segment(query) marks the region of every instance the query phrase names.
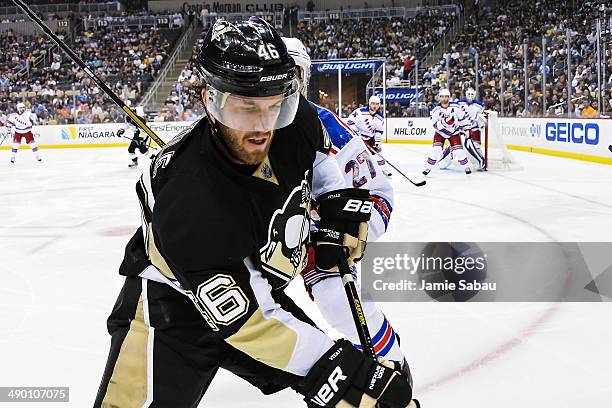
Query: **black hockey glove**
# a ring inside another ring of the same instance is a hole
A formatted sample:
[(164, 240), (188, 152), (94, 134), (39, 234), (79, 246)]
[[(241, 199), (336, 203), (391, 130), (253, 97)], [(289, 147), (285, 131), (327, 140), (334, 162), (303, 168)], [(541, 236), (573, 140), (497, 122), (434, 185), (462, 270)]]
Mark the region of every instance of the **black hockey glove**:
[(352, 344), (346, 340), (340, 340), (322, 356), (309, 372), (299, 387), (309, 408), (320, 407), (345, 407), (372, 408), (376, 407), (395, 408), (403, 408), (408, 407), (412, 399), (412, 387), (405, 376), (391, 368), (379, 363), (356, 350)]
[(338, 272), (338, 263), (344, 248), (348, 249), (348, 256), (349, 266), (363, 257), (367, 237), (368, 227), (367, 223), (371, 215), (372, 202), (368, 189), (342, 189), (327, 193), (317, 198), (320, 221), (319, 229), (312, 234), (312, 238), (315, 248), (315, 258), (316, 268), (324, 272)]

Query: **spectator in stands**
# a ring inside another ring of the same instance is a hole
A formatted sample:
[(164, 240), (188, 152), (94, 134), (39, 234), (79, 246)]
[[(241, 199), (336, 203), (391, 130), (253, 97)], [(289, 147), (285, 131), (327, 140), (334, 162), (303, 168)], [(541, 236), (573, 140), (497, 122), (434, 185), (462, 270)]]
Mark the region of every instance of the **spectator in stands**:
[(593, 107), (593, 102), (590, 98), (586, 98), (583, 102), (583, 106), (580, 115), (583, 118), (597, 118), (599, 115), (599, 113), (595, 107)]

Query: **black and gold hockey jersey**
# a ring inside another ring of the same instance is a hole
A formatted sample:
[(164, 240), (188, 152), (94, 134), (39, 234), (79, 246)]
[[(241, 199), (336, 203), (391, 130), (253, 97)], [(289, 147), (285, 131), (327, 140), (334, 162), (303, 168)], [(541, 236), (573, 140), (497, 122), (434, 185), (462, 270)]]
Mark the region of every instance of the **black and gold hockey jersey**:
[[(296, 117), (291, 125), (276, 131), (267, 158), (258, 166), (236, 165), (227, 159), (216, 144), (208, 121), (204, 118), (167, 144), (137, 184), (137, 191), (142, 210), (142, 229), (147, 262), (136, 262), (137, 267), (123, 268), (122, 273), (141, 277), (170, 285), (190, 298), (203, 317), (202, 322), (232, 346), (269, 366), (303, 376), (333, 343), (331, 339), (318, 329), (296, 318), (277, 304), (270, 292), (283, 287), (306, 265), (310, 204), (312, 197), (344, 186), (343, 177), (334, 159), (327, 155), (330, 143), (313, 107), (302, 97)], [(129, 247), (126, 256), (137, 256)], [(133, 238), (132, 244), (143, 241)]]

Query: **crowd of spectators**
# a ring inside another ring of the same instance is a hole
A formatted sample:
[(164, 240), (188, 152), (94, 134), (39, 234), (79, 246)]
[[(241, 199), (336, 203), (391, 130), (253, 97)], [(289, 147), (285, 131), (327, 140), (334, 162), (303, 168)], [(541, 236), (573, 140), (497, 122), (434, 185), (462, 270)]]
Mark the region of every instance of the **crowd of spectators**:
[[(458, 17), (455, 12), (437, 8), (425, 9), (412, 18), (354, 19), (337, 20), (332, 22), (320, 20), (298, 22), (294, 36), (302, 40), (312, 59), (374, 58), (379, 57), (386, 57), (388, 76), (392, 85), (406, 79), (412, 69), (415, 58), (421, 58), (433, 49), (440, 36), (444, 35), (452, 24), (456, 23)], [(193, 94), (190, 85), (198, 78), (194, 77), (193, 56), (192, 61), (182, 72), (163, 109), (169, 117), (174, 117), (178, 120), (184, 118), (186, 113), (198, 115), (202, 113), (202, 108), (198, 101), (198, 96)], [(343, 105), (342, 113), (348, 115), (359, 106), (356, 100)], [(337, 103), (321, 100), (321, 104), (337, 112)]]
[[(570, 51), (571, 99), (569, 116), (580, 116), (583, 109), (588, 106), (597, 111), (601, 110), (597, 103), (597, 65), (595, 22), (597, 18), (603, 16), (603, 3), (586, 1), (582, 3), (560, 2), (550, 0), (524, 1), (499, 3), (494, 9), (485, 9), (466, 24), (462, 33), (454, 38), (450, 47), (439, 62), (428, 69), (423, 78), (426, 89), (424, 102), (429, 106), (436, 102), (436, 95), (440, 87), (448, 85), (446, 63), (448, 58), (451, 92), (455, 98), (463, 97), (464, 91), (469, 87), (475, 87), (476, 74), (478, 74), (479, 95), (487, 109), (501, 111), (501, 89), (502, 83), (501, 52), (504, 58), (504, 114), (508, 116), (568, 116), (568, 79), (567, 32), (570, 31)], [(612, 112), (610, 89), (612, 85), (612, 76), (603, 80), (608, 90), (603, 94), (603, 112)], [(612, 59), (609, 54), (602, 57), (603, 64), (607, 64), (607, 72), (612, 74)], [(603, 37), (609, 51), (612, 47), (612, 42), (609, 32)], [(527, 47), (527, 81), (525, 80), (524, 43)], [(546, 58), (543, 64), (542, 38), (546, 39)], [(527, 85), (527, 105), (525, 105), (525, 81)], [(546, 88), (542, 86), (544, 73), (546, 77)], [(405, 114), (408, 109), (404, 107), (399, 114)], [(478, 73), (476, 73), (476, 61), (478, 57)]]
[[(68, 123), (74, 121), (81, 123), (99, 123), (121, 120), (122, 114), (89, 77), (68, 57), (56, 49), (54, 53), (49, 52), (52, 43), (47, 38), (39, 36), (22, 36), (10, 30), (0, 35), (2, 49), (8, 51), (0, 54), (0, 111), (10, 112), (18, 101), (25, 101), (42, 119), (43, 123)], [(164, 64), (179, 34), (179, 30), (162, 30), (151, 27), (136, 28), (114, 27), (98, 27), (75, 35), (71, 47), (92, 70), (121, 98), (130, 106), (135, 106)], [(34, 61), (43, 54), (48, 55), (43, 63), (34, 66)]]
[[(418, 104), (388, 103), (387, 116), (417, 116), (425, 113), (437, 100), (438, 89), (449, 84), (454, 98), (462, 98), (467, 87), (475, 87), (477, 77), (479, 95), (488, 109), (501, 110), (501, 97), (504, 102), (504, 114), (515, 116), (567, 115), (568, 100), (567, 31), (571, 34), (570, 86), (572, 95), (569, 116), (590, 115), (612, 111), (612, 35), (608, 29), (602, 38), (608, 53), (602, 57), (610, 78), (604, 78), (604, 106), (597, 106), (597, 92), (595, 39), (595, 20), (603, 15), (604, 2), (597, 0), (580, 3), (548, 0), (495, 2), (494, 7), (479, 6), (466, 15), (467, 21), (461, 32), (453, 38), (440, 61), (424, 69), (419, 76), (422, 96)], [(9, 31), (0, 34), (0, 44), (5, 52), (0, 54), (0, 111), (8, 111), (25, 95), (37, 114), (49, 123), (65, 123), (76, 120), (82, 124), (121, 120), (122, 116), (88, 77), (62, 53), (50, 54), (51, 43), (42, 36), (23, 36)], [(414, 61), (423, 59), (458, 20), (458, 15), (449, 9), (427, 8), (413, 18), (348, 19), (334, 21), (316, 20), (299, 22), (294, 35), (304, 42), (312, 59), (386, 58), (387, 87), (413, 85)], [(133, 29), (108, 27), (82, 32), (73, 39), (72, 47), (103, 80), (130, 105), (135, 107), (169, 55), (178, 31), (169, 34), (153, 28)], [(155, 120), (192, 120), (204, 112), (191, 86), (197, 81), (192, 63), (184, 69)], [(364, 101), (343, 101), (342, 115), (348, 115)], [(527, 106), (525, 102), (524, 47), (525, 43), (527, 48)], [(321, 100), (323, 105), (337, 112), (337, 102)], [(34, 66), (32, 62), (46, 53), (47, 63)], [(542, 38), (546, 38), (546, 60), (542, 62)], [(505, 93), (501, 95), (502, 71), (504, 76)], [(504, 57), (503, 71), (500, 64), (501, 47)], [(547, 80), (545, 90), (541, 84), (545, 73)]]
[(409, 71), (412, 67), (412, 60), (422, 58), (433, 49), (440, 37), (446, 33), (450, 26), (456, 23), (458, 17), (455, 11), (449, 11), (444, 9), (433, 8), (422, 11), (412, 18), (348, 19), (341, 21), (332, 21), (318, 20), (298, 23), (296, 37), (303, 41), (312, 59), (344, 59), (386, 57), (388, 74), (391, 81), (398, 81), (407, 76), (409, 72), (404, 72), (404, 67)]

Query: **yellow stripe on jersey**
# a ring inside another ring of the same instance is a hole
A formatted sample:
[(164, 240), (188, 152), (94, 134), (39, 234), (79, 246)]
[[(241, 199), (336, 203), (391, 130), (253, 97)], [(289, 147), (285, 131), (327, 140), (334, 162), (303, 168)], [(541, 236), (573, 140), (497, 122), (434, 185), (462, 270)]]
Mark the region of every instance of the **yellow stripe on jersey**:
[(286, 369), (292, 357), (296, 347), (298, 339), (297, 333), (292, 329), (279, 320), (274, 318), (266, 319), (263, 314), (261, 308), (258, 308), (241, 328), (236, 333), (224, 340), (230, 345), (255, 359), (275, 368), (282, 370)]

